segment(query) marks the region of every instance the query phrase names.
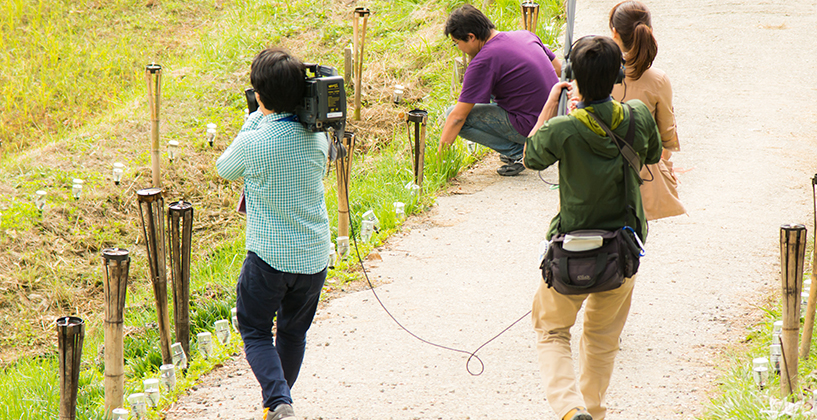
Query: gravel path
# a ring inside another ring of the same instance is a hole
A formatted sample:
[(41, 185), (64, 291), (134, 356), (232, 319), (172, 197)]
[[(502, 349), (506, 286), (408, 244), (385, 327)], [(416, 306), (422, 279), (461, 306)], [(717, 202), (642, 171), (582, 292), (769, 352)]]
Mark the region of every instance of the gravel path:
[[(812, 0), (771, 1), (651, 0), (650, 5), (660, 49), (655, 65), (668, 73), (673, 83), (682, 152), (673, 157), (677, 167), (692, 169), (681, 176), (681, 193), (690, 215), (654, 222), (609, 395), (610, 419), (632, 419), (649, 409), (647, 418), (684, 419), (700, 415), (712, 389), (721, 350), (740, 341), (745, 327), (761, 317), (753, 306), (778, 287), (778, 234), (781, 223), (810, 221), (812, 156), (816, 156), (817, 102), (815, 59), (817, 48), (811, 33), (817, 25), (817, 4)], [(559, 199), (531, 170), (508, 180), (492, 172), (499, 162), (492, 157), (465, 176), (459, 193), (440, 198), (432, 211), (413, 221), (380, 252), (384, 260), (368, 266), (384, 303), (405, 326), (429, 341), (468, 350), (475, 349), (528, 311), (540, 278), (535, 252)], [(305, 419), (553, 419), (540, 382), (532, 329), (527, 318), (478, 353), (486, 365), (482, 376), (471, 376), (465, 369), (466, 356), (423, 344), (399, 329), (367, 290), (336, 298), (320, 310), (311, 332), (301, 376), (293, 391), (296, 412)], [(247, 419), (260, 417), (260, 389), (242, 357), (213, 373), (170, 409), (167, 419)], [(578, 1), (576, 35), (607, 34), (606, 17), (615, 0)]]

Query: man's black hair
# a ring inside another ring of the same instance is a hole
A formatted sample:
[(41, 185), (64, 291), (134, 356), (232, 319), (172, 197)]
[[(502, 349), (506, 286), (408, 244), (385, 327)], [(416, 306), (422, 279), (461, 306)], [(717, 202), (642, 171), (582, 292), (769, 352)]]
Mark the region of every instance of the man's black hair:
[(260, 52), (254, 59), (251, 65), (250, 80), (254, 90), (258, 93), (261, 102), (266, 109), (277, 112), (293, 112), (302, 103), (305, 87), (305, 76), (303, 63), (291, 55), (287, 50), (280, 48), (269, 48)]
[(470, 4), (466, 4), (459, 8), (454, 10), (448, 18), (445, 25), (444, 31), (444, 35), (457, 40), (468, 41), (468, 34), (474, 34), (478, 40), (485, 41), (490, 37), (491, 31), (495, 26), (486, 15)]
[(611, 38), (604, 36), (585, 36), (576, 41), (570, 53), (571, 67), (584, 103), (604, 99), (610, 95), (616, 80), (622, 61), (622, 55), (619, 47)]

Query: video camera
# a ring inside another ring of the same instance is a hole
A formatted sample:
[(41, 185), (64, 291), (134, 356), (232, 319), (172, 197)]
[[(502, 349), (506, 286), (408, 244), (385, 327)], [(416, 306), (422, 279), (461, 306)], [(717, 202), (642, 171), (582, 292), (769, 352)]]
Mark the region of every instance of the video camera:
[[(345, 128), (346, 118), (346, 100), (343, 76), (338, 75), (336, 68), (315, 64), (305, 64), (305, 71), (306, 87), (304, 92), (303, 103), (297, 107), (295, 114), (306, 129), (315, 132), (327, 131), (332, 130), (342, 136)], [(253, 88), (247, 88), (245, 92), (249, 113), (255, 112), (258, 108)]]

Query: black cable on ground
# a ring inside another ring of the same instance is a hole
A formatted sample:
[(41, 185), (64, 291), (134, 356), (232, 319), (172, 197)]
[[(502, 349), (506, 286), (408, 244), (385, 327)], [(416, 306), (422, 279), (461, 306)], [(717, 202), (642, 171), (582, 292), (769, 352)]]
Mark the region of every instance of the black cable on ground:
[[(416, 339), (426, 344), (449, 351), (465, 354), (469, 356), (466, 362), (466, 370), (473, 376), (479, 376), (485, 371), (485, 363), (476, 355), (480, 350), (496, 339), (518, 323), (530, 315), (532, 311), (529, 311), (508, 326), (489, 340), (484, 343), (472, 352), (442, 345), (431, 342), (418, 336), (403, 325), (397, 319), (386, 307), (378, 295), (374, 287), (369, 278), (358, 249), (357, 242), (354, 233), (354, 225), (350, 217), (349, 225), (350, 227), (350, 236), (354, 244), (357, 258), (367, 283), (374, 296), (381, 307), (392, 320), (404, 331)], [(336, 161), (339, 171), (339, 176), (347, 177), (348, 168), (346, 168), (342, 158)], [(471, 371), (470, 363), (473, 358), (480, 364), (480, 368), (478, 372)], [(349, 203), (348, 181), (345, 191), (347, 203)]]

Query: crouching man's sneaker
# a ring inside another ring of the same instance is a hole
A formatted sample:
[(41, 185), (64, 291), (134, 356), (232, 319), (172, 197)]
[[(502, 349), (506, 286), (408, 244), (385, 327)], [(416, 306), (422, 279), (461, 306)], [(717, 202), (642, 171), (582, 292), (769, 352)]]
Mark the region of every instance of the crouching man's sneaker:
[(563, 420), (593, 420), (591, 415), (588, 413), (584, 407), (575, 407), (568, 412), (563, 418)]
[(500, 154), (500, 160), (505, 164), (496, 170), (498, 174), (504, 176), (513, 176), (517, 175), (522, 172), (525, 168), (522, 162), (523, 160), (521, 157), (515, 160), (509, 157)]
[(295, 416), (291, 404), (279, 404), (274, 410), (270, 410), (270, 408), (264, 408), (264, 420), (298, 420)]

